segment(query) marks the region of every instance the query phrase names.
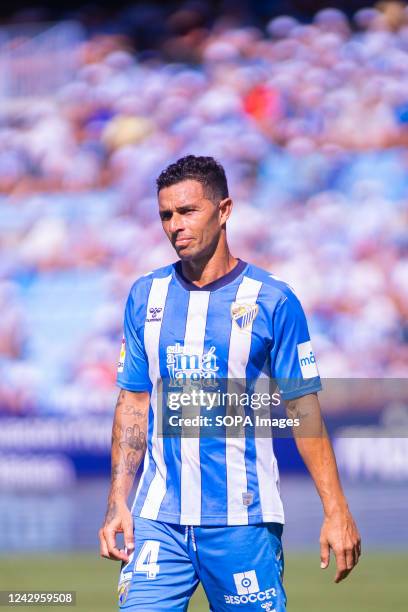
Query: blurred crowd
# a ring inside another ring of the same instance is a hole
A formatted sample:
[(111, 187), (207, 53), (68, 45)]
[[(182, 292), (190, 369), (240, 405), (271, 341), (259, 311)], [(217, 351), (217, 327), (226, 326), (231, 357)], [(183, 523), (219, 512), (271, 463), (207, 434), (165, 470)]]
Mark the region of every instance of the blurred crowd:
[[(264, 29), (220, 18), (209, 27), (196, 22), (186, 10), (179, 26), (154, 51), (138, 50), (124, 34), (95, 34), (77, 42), (72, 52), (78, 63), (72, 78), (42, 95), (19, 97), (5, 83), (0, 118), (0, 411), (13, 412), (112, 410), (115, 363), (119, 353), (124, 300), (135, 277), (176, 259), (162, 233), (157, 212), (155, 178), (167, 164), (188, 153), (214, 156), (225, 166), (235, 210), (228, 228), (233, 253), (270, 270), (291, 284), (305, 307), (322, 377), (406, 377), (408, 373), (408, 151), (408, 9), (400, 3), (391, 3), (358, 11), (351, 21), (336, 9), (321, 10), (310, 23), (301, 23), (291, 16), (274, 17)], [(71, 304), (66, 320), (62, 316), (63, 304), (48, 309), (45, 286)], [(24, 62), (26, 70), (42, 79), (45, 63), (34, 56)], [(47, 349), (35, 340), (44, 325), (50, 332)], [(6, 58), (13, 78), (14, 40), (8, 43)], [(33, 295), (45, 295), (40, 308), (32, 311)], [(57, 326), (66, 324), (79, 328), (60, 336)], [(99, 279), (99, 293), (88, 285), (88, 275)], [(48, 55), (48, 70), (53, 71), (53, 54)]]

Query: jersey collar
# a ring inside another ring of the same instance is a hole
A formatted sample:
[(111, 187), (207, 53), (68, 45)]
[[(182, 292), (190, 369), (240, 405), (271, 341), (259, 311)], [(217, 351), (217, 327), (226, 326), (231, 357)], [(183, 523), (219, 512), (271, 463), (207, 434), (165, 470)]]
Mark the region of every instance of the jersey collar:
[(235, 280), (243, 271), (248, 263), (238, 258), (238, 262), (234, 268), (229, 272), (216, 280), (201, 287), (197, 286), (185, 277), (182, 272), (181, 261), (176, 262), (174, 265), (174, 272), (177, 279), (186, 290), (193, 291), (214, 291), (223, 287)]

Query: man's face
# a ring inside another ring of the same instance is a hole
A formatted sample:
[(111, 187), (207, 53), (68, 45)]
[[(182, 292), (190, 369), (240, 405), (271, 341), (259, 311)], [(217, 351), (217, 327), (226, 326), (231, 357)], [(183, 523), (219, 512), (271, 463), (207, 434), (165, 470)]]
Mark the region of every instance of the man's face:
[(218, 241), (221, 232), (221, 228), (226, 219), (218, 204), (214, 203), (206, 197), (202, 184), (196, 180), (188, 179), (171, 186), (161, 189), (159, 193), (159, 212), (163, 228), (181, 260), (192, 260), (211, 255)]

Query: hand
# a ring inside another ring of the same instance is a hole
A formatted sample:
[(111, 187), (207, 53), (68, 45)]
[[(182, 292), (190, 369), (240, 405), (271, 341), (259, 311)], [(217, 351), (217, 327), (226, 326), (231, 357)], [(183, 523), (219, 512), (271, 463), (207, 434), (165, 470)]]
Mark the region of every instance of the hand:
[(332, 515), (325, 517), (322, 527), (320, 537), (321, 568), (326, 570), (330, 561), (330, 548), (333, 549), (336, 559), (337, 570), (334, 581), (337, 583), (346, 578), (358, 561), (361, 554), (361, 539), (359, 533), (352, 516), (348, 509), (336, 512)]
[[(100, 555), (105, 558), (113, 560), (119, 560), (127, 563), (130, 560), (128, 554), (132, 552), (134, 548), (133, 521), (132, 516), (125, 501), (110, 498), (108, 502), (108, 507), (103, 527), (99, 530), (100, 550)], [(125, 549), (119, 549), (116, 544), (116, 533), (124, 533)]]

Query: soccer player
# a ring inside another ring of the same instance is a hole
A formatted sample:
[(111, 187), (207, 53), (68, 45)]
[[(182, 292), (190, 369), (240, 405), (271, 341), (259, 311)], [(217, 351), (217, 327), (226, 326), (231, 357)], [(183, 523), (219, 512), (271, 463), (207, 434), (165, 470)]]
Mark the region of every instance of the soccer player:
[[(253, 392), (252, 382), (266, 378), (276, 379), (290, 419), (308, 424), (309, 435), (295, 434), (296, 445), (313, 479), (323, 504), (324, 518), (320, 536), (321, 568), (328, 567), (330, 548), (334, 551), (337, 567), (335, 583), (346, 577), (360, 557), (360, 538), (340, 484), (334, 454), (321, 417), (317, 394), (321, 385), (302, 306), (289, 286), (268, 272), (233, 256), (227, 244), (226, 225), (233, 208), (223, 167), (212, 158), (186, 156), (163, 171), (157, 181), (159, 212), (163, 228), (180, 260), (140, 277), (132, 286), (125, 309), (124, 329), (117, 381), (121, 389), (115, 412), (112, 436), (112, 480), (104, 526), (99, 531), (101, 556), (122, 561), (119, 583), (119, 604), (122, 611), (183, 612), (199, 582), (204, 586), (212, 611), (247, 610), (285, 611), (286, 599), (282, 578), (284, 569), (281, 539), (284, 517), (279, 491), (279, 477), (271, 437), (246, 434), (236, 436), (221, 419), (217, 435), (202, 435), (215, 426), (210, 405), (200, 405), (197, 414), (208, 418), (196, 425), (196, 435), (188, 435), (188, 422), (177, 421), (184, 411), (166, 408), (171, 389), (211, 383), (213, 389), (227, 381), (244, 381), (244, 388)], [(126, 503), (140, 463), (144, 465), (131, 510)], [(163, 423), (170, 412), (179, 435), (162, 435)], [(125, 549), (117, 548), (116, 534), (124, 533)], [(213, 414), (222, 417), (223, 406), (218, 405)], [(231, 405), (223, 413), (231, 415)]]

